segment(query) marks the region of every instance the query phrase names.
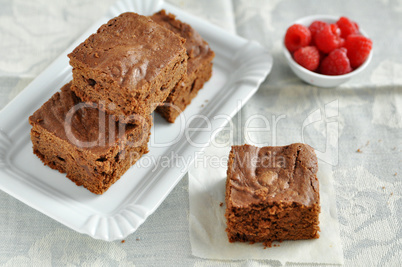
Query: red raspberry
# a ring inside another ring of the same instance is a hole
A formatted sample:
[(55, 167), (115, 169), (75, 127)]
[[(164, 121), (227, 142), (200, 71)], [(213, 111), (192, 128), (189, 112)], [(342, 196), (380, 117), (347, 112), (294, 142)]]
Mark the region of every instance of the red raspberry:
[(329, 53), (333, 50), (339, 47), (341, 43), (340, 32), (339, 28), (334, 24), (330, 24), (332, 25), (327, 25), (320, 31), (316, 33), (314, 41), (316, 45), (319, 50), (325, 53)]
[(309, 45), (311, 41), (311, 34), (308, 28), (302, 25), (298, 24), (293, 24), (295, 25), (290, 26), (287, 31), (285, 37), (285, 45), (288, 50), (292, 53), (301, 47), (303, 47)]
[(359, 25), (355, 22), (352, 23), (355, 25), (355, 26), (357, 30), (358, 32), (359, 30)]
[(347, 55), (350, 61), (352, 68), (356, 68), (358, 67), (365, 62), (372, 48), (372, 41), (368, 38), (364, 36), (355, 34), (352, 34), (347, 37), (344, 45), (347, 50)]
[(312, 41), (313, 41), (317, 32), (321, 31), (327, 24), (328, 26), (328, 23), (321, 21), (314, 21), (314, 23), (313, 21), (309, 27), (310, 33), (311, 31)]
[(320, 54), (318, 50), (315, 46), (306, 46), (308, 47), (303, 47), (298, 49), (294, 54), (294, 60), (303, 67), (311, 71), (314, 71), (318, 68), (320, 60)]
[(342, 38), (346, 38), (348, 35), (358, 33), (358, 28), (359, 30), (357, 23), (354, 22), (349, 19), (350, 18), (345, 17), (341, 17), (336, 23), (337, 25), (340, 29)]
[(322, 74), (329, 75), (340, 75), (348, 73), (352, 71), (351, 65), (349, 60), (347, 56), (347, 50), (344, 48), (340, 48), (333, 50), (327, 57), (322, 60), (320, 67), (320, 71)]
[(336, 36), (340, 36), (341, 35), (341, 31), (339, 27), (337, 26), (339, 25), (334, 24), (330, 24), (331, 30)]
[(339, 43), (339, 47), (344, 47), (345, 41), (345, 39), (344, 38), (340, 38)]

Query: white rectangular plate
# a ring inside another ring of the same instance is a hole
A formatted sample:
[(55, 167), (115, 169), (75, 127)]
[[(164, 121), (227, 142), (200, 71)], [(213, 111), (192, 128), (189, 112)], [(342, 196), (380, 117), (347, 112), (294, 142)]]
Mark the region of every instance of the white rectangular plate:
[[(124, 238), (135, 231), (156, 209), (180, 180), (187, 171), (188, 167), (215, 135), (254, 93), (270, 71), (273, 63), (272, 58), (260, 45), (229, 33), (209, 23), (194, 17), (167, 3), (160, 1), (125, 0), (117, 2), (109, 11), (107, 15), (100, 20), (62, 54), (21, 93), (0, 112), (0, 189), (56, 220), (81, 233), (87, 234), (95, 238), (110, 241)], [(102, 24), (123, 12), (132, 11), (145, 15), (150, 15), (163, 8), (176, 15), (181, 20), (188, 23), (200, 33), (216, 53), (214, 61), (213, 76), (174, 124), (167, 123), (160, 116), (155, 115), (149, 147), (150, 152), (145, 155), (116, 182), (107, 192), (100, 196), (91, 193), (82, 187), (78, 187), (63, 175), (45, 166), (33, 153), (29, 134), (31, 129), (27, 118), (66, 83), (72, 79), (71, 70), (68, 60), (67, 54), (83, 41)]]

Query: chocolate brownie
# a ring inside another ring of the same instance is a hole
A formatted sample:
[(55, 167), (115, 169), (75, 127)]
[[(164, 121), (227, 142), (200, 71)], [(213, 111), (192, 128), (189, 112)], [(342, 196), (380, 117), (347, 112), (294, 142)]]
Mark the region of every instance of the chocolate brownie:
[(81, 101), (70, 89), (71, 82), (62, 87), (61, 91), (56, 93), (33, 114), (28, 120), (32, 126), (31, 135), (34, 153), (42, 160), (44, 164), (63, 173), (70, 179), (78, 185), (82, 185), (90, 191), (97, 194), (102, 194), (126, 172), (143, 154), (148, 152), (148, 143), (152, 118), (149, 114), (145, 117), (137, 116), (137, 120), (131, 124), (123, 124), (117, 122), (104, 112), (97, 109), (95, 104), (90, 105)]
[(275, 147), (264, 147), (260, 148), (248, 145), (238, 146), (233, 146), (229, 156), (226, 186), (226, 205), (227, 233), (230, 242), (238, 241), (245, 242), (264, 242), (268, 244), (273, 241), (307, 239), (318, 238), (320, 205), (319, 200), (319, 184), (316, 174), (318, 169), (317, 160), (314, 150), (310, 146), (303, 144), (292, 144), (287, 146)]
[(69, 54), (70, 62), (73, 68), (73, 84), (71, 88), (83, 101), (99, 103), (99, 107), (111, 115), (115, 115), (115, 119), (125, 123), (135, 118), (134, 114), (146, 115), (151, 114), (158, 104), (163, 103), (177, 83), (181, 80), (186, 73), (187, 67), (187, 59), (186, 50), (183, 45), (186, 40), (154, 22), (150, 18), (127, 11), (102, 26)]
[(185, 47), (188, 55), (187, 68), (187, 74), (177, 85), (172, 91), (166, 100), (164, 105), (157, 107), (156, 111), (162, 115), (169, 122), (173, 123), (175, 120), (197, 94), (199, 90), (203, 87), (204, 83), (209, 80), (212, 74), (212, 61), (215, 55), (206, 41), (189, 25), (179, 20), (172, 14), (168, 14), (163, 10), (151, 16), (151, 19), (157, 23), (178, 34), (182, 37), (186, 39)]

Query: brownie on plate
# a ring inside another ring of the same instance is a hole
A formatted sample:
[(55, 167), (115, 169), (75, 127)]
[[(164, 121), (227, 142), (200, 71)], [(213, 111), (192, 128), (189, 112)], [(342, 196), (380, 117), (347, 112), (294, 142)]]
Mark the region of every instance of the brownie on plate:
[(146, 115), (151, 114), (158, 104), (162, 104), (179, 81), (187, 72), (187, 56), (184, 44), (185, 40), (176, 34), (154, 22), (150, 18), (130, 12), (115, 17), (102, 26), (69, 54), (70, 62), (73, 68), (73, 83), (71, 88), (83, 101), (99, 103), (99, 108), (110, 114), (115, 115), (115, 119), (125, 123), (135, 119), (134, 114)]
[(152, 118), (149, 114), (144, 117), (138, 115), (133, 123), (125, 124), (117, 122), (103, 111), (97, 109), (97, 105), (82, 102), (71, 90), (71, 82), (62, 87), (60, 92), (55, 93), (51, 98), (29, 117), (29, 121), (32, 126), (31, 135), (34, 153), (42, 160), (44, 164), (63, 173), (66, 173), (67, 177), (78, 185), (82, 185), (90, 191), (96, 194), (102, 194), (126, 172), (143, 154), (148, 152), (148, 143)]
[(169, 95), (164, 104), (156, 109), (167, 121), (173, 123), (175, 120), (197, 94), (199, 90), (203, 87), (204, 83), (209, 80), (212, 74), (212, 61), (215, 55), (207, 43), (191, 26), (176, 19), (174, 15), (168, 14), (163, 10), (151, 16), (151, 19), (157, 23), (178, 34), (182, 37), (186, 39), (185, 47), (188, 55), (187, 68), (187, 74), (176, 86)]
[(245, 242), (262, 242), (269, 244), (273, 241), (308, 239), (318, 238), (320, 205), (319, 200), (319, 184), (316, 174), (318, 169), (317, 160), (314, 150), (310, 146), (303, 144), (292, 144), (287, 146), (275, 147), (264, 147), (260, 148), (248, 145), (238, 146), (233, 146), (229, 156), (226, 186), (226, 205), (227, 233), (230, 242), (240, 241)]

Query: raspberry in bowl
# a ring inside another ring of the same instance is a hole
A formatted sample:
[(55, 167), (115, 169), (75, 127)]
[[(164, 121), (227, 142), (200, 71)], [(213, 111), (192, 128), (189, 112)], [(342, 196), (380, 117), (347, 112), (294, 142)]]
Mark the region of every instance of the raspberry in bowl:
[(320, 87), (335, 87), (347, 81), (352, 77), (364, 70), (371, 60), (372, 54), (372, 42), (358, 24), (346, 17), (339, 17), (327, 15), (316, 15), (302, 18), (293, 23), (287, 30), (284, 39), (284, 55), (291, 69), (299, 78), (308, 83)]

